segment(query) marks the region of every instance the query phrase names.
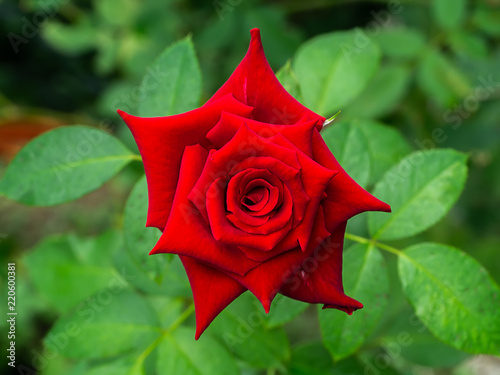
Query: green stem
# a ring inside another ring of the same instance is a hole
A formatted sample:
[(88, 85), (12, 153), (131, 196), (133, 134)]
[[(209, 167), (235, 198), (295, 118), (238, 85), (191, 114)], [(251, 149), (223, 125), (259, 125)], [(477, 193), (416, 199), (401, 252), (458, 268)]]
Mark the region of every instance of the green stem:
[(274, 368), (269, 368), (267, 371), (267, 375), (274, 375), (276, 373), (276, 369)]
[(154, 349), (160, 344), (164, 337), (179, 327), (195, 310), (194, 303), (191, 303), (185, 311), (165, 330), (161, 334), (158, 338), (154, 341), (138, 356), (130, 373), (139, 372), (145, 360)]
[(381, 249), (392, 253), (399, 256), (407, 256), (402, 251), (398, 249), (393, 247), (379, 242), (374, 240), (372, 240), (362, 237), (348, 233), (345, 233), (345, 238), (352, 240), (359, 243), (371, 245), (375, 246)]

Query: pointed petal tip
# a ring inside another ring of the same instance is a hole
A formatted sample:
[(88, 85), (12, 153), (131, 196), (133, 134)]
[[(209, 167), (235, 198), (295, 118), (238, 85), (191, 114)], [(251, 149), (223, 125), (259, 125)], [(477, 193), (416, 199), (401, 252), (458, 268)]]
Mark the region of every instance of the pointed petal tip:
[(260, 29), (258, 28), (253, 28), (250, 30), (251, 38), (252, 39), (260, 39)]
[(129, 114), (124, 111), (120, 109), (117, 109), (117, 112), (122, 119), (125, 119), (130, 116)]

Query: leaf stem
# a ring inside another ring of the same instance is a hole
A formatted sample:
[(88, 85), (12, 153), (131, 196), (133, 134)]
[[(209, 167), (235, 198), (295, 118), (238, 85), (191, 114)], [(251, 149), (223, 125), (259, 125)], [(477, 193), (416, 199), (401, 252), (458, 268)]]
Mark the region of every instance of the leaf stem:
[(379, 242), (373, 239), (371, 240), (367, 238), (355, 235), (349, 233), (345, 233), (345, 238), (352, 240), (359, 243), (371, 245), (375, 246), (381, 249), (389, 252), (394, 254), (398, 256), (406, 256), (403, 251), (400, 250), (396, 248)]
[(154, 349), (160, 344), (164, 337), (179, 327), (195, 310), (194, 303), (191, 303), (185, 311), (165, 330), (139, 355), (135, 361), (133, 366), (129, 374), (139, 373), (145, 360)]

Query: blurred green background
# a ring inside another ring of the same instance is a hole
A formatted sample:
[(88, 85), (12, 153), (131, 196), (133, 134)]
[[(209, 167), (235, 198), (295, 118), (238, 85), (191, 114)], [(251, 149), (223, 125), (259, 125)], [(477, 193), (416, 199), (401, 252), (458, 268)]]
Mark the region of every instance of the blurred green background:
[[(243, 56), (248, 45), (250, 27), (260, 27), (267, 58), (276, 72), (290, 60), (303, 42), (317, 35), (334, 31), (359, 28), (379, 45), (382, 55), (380, 67), (363, 90), (341, 106), (339, 121), (372, 119), (398, 129), (411, 149), (454, 148), (469, 154), (469, 177), (459, 202), (444, 219), (412, 241), (428, 240), (448, 244), (463, 249), (485, 266), (496, 281), (500, 279), (500, 0), (318, 1), (267, 1), (221, 0), (212, 1), (118, 0), (73, 1), (63, 0), (0, 0), (1, 55), (0, 66), (0, 175), (19, 148), (41, 132), (64, 125), (83, 124), (108, 128), (132, 150), (136, 148), (128, 130), (115, 113), (118, 107), (133, 114), (141, 100), (134, 93), (154, 60), (165, 47), (191, 34), (203, 76), (202, 99), (207, 99), (226, 79)], [(42, 340), (58, 316), (72, 305), (61, 306), (61, 299), (50, 300), (33, 281), (34, 277), (54, 278), (54, 288), (64, 281), (64, 267), (43, 271), (32, 267), (41, 246), (73, 248), (76, 263), (99, 268), (106, 282), (114, 277), (112, 266), (94, 263), (91, 257), (105, 247), (103, 259), (112, 264), (112, 250), (121, 246), (117, 233), (123, 226), (123, 208), (133, 186), (143, 172), (140, 163), (134, 163), (100, 189), (72, 203), (46, 208), (23, 206), (0, 196), (0, 248), (3, 261), (18, 260), (18, 303), (22, 313), (18, 319), (17, 360), (32, 368), (33, 358), (42, 351)], [(308, 309), (284, 327), (291, 346), (287, 353), (276, 353), (276, 362), (249, 363), (239, 357), (241, 371), (246, 374), (275, 373), (307, 374), (318, 373), (360, 374), (367, 369), (356, 365), (362, 358), (348, 359), (333, 367), (328, 354), (318, 343), (321, 338), (314, 310)], [(430, 335), (415, 334), (416, 344), (406, 349), (383, 374), (500, 374), (499, 360), (494, 357), (477, 358), (445, 347)], [(386, 318), (365, 345), (365, 356), (388, 350), (382, 344), (391, 338), (391, 328), (397, 333), (398, 316), (403, 322), (411, 311), (407, 302), (394, 291), (395, 296)], [(57, 356), (42, 374), (90, 373), (84, 365)], [(43, 237), (67, 233), (71, 235), (55, 237), (34, 249)], [(153, 305), (159, 309), (167, 303), (159, 298)], [(318, 372), (303, 366), (314, 361)], [(352, 226), (361, 226), (367, 218), (359, 218)], [(104, 368), (93, 373), (112, 373)], [(80, 259), (81, 254), (87, 254), (89, 259)]]

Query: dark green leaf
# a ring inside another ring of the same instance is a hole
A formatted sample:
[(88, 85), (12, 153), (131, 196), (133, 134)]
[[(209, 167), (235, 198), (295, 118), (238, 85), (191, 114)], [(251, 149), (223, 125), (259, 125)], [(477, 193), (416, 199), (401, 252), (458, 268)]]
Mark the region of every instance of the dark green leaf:
[(500, 11), (498, 8), (483, 6), (478, 6), (473, 15), (473, 22), (475, 26), (486, 33), (491, 36), (496, 37), (500, 36)]
[(356, 351), (376, 326), (386, 308), (389, 289), (389, 281), (384, 259), (377, 248), (370, 245), (359, 244), (348, 249), (344, 255), (344, 285), (346, 294), (362, 302), (364, 307), (349, 317), (345, 312), (334, 310), (323, 310), (319, 312), (320, 325), (324, 343), (336, 361), (347, 357)]
[(336, 32), (315, 37), (302, 45), (299, 49), (293, 61), (293, 67), (301, 88), (305, 105), (317, 112), (327, 117), (335, 113), (358, 96), (375, 73), (379, 65), (380, 51), (377, 45), (359, 28), (353, 31)]
[(106, 358), (125, 353), (132, 350), (143, 349), (154, 341), (160, 335), (160, 325), (155, 312), (147, 302), (137, 294), (122, 287), (116, 286), (102, 289), (93, 296), (82, 302), (73, 313), (59, 319), (44, 339), (44, 345), (49, 348), (56, 346), (61, 354), (69, 358), (78, 359), (89, 359)]
[(452, 150), (435, 150), (420, 151), (412, 153), (386, 173), (383, 178), (375, 187), (373, 194), (378, 198), (391, 205), (392, 213), (369, 213), (369, 227), (371, 235), (375, 238), (386, 239), (397, 239), (412, 236), (430, 227), (442, 218), (457, 200), (463, 188), (467, 176), (466, 155)]
[(9, 166), (0, 183), (0, 192), (12, 199), (25, 204), (43, 206), (48, 206), (66, 202), (76, 199), (100, 187), (117, 173), (128, 163), (133, 160), (140, 160), (139, 156), (133, 154), (115, 138), (108, 134), (95, 128), (84, 126), (70, 126), (59, 128), (45, 133), (28, 143), (16, 156)]
[(399, 274), (405, 293), (413, 305), (417, 316), (429, 329), (436, 336), (448, 344), (458, 349), (473, 353), (481, 353), (500, 354), (500, 321), (497, 316), (500, 309), (500, 290), (490, 277), (485, 269), (475, 260), (459, 250), (447, 246), (430, 243), (422, 243), (406, 249), (399, 259), (398, 264)]
[(185, 112), (193, 109), (199, 105), (201, 90), (201, 75), (191, 38), (188, 37), (167, 48), (159, 57), (152, 66), (148, 67), (140, 88), (141, 92), (140, 101), (138, 109), (140, 116), (148, 117), (157, 116), (166, 116)]

